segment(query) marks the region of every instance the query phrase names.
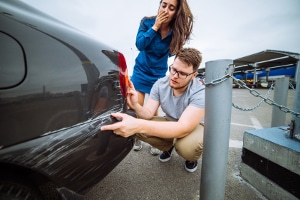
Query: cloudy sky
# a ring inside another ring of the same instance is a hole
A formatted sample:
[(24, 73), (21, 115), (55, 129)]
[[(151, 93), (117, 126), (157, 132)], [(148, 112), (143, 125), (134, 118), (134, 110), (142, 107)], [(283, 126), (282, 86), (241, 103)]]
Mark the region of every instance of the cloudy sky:
[[(188, 0), (191, 9), (195, 19), (192, 39), (186, 46), (194, 47), (200, 50), (203, 54), (203, 62), (199, 68), (205, 67), (205, 62), (220, 59), (234, 59), (238, 58), (269, 49), (286, 51), (300, 53), (300, 0), (231, 0), (227, 1), (221, 0)], [(55, 0), (43, 1), (37, 0), (23, 0), (32, 6), (41, 10), (64, 22), (89, 34), (90, 36), (106, 43), (120, 51), (125, 55), (130, 74), (132, 71), (134, 60), (138, 52), (135, 46), (135, 39), (139, 24), (142, 17), (156, 15), (160, 0)]]

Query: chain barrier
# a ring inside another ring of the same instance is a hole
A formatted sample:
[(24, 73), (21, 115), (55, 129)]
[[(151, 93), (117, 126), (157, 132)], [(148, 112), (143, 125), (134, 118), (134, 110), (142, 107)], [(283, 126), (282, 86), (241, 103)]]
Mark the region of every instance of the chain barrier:
[(295, 94), (296, 91), (292, 82), (290, 80), (289, 82), (289, 86), (294, 92)]
[[(242, 111), (251, 111), (257, 109), (264, 101), (264, 99), (262, 99), (256, 106), (249, 108), (243, 108), (238, 106), (232, 102), (232, 105), (233, 107)], [(265, 98), (269, 98), (267, 97), (271, 94), (270, 93), (273, 89), (274, 83), (272, 83), (272, 84), (267, 92), (264, 97)]]
[(292, 110), (285, 106), (278, 104), (273, 100), (269, 98), (268, 97), (270, 92), (273, 88), (274, 82), (271, 86), (269, 90), (265, 96), (263, 96), (257, 91), (253, 89), (248, 87), (242, 80), (236, 78), (231, 74), (229, 72), (230, 67), (233, 66), (232, 64), (227, 67), (226, 72), (224, 76), (218, 79), (216, 79), (208, 83), (205, 82), (205, 79), (203, 79), (203, 84), (204, 82), (205, 86), (209, 86), (219, 84), (225, 81), (230, 78), (231, 78), (242, 88), (249, 90), (250, 94), (251, 94), (255, 97), (258, 97), (262, 99), (262, 101), (252, 108), (242, 108), (237, 106), (233, 103), (232, 102), (233, 107), (234, 107), (243, 111), (248, 111), (253, 110), (257, 108), (264, 102), (272, 106), (274, 106), (278, 107), (281, 111), (294, 115), (298, 118), (300, 118), (300, 113), (298, 113)]

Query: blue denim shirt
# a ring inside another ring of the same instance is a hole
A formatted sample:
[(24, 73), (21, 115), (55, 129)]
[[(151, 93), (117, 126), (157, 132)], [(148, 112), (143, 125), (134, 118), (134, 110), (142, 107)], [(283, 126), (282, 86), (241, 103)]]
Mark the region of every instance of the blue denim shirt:
[(140, 52), (139, 53), (135, 61), (132, 79), (131, 79), (135, 86), (136, 90), (149, 94), (153, 84), (154, 84), (157, 79), (165, 76), (168, 68), (168, 57), (173, 55), (170, 54), (169, 48), (172, 38), (172, 30), (170, 30), (166, 37), (162, 40), (160, 31), (155, 32), (152, 28), (155, 22), (156, 17), (144, 17), (141, 21), (136, 38), (136, 46)]

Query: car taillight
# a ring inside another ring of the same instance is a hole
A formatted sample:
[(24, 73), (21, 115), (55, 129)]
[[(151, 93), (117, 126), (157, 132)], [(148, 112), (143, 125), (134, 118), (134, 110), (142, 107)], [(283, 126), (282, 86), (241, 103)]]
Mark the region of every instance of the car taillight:
[(128, 72), (125, 58), (123, 54), (119, 52), (118, 54), (119, 68), (119, 72), (120, 86), (123, 97), (125, 97), (126, 99), (127, 93), (127, 89), (129, 84), (128, 80), (129, 82)]

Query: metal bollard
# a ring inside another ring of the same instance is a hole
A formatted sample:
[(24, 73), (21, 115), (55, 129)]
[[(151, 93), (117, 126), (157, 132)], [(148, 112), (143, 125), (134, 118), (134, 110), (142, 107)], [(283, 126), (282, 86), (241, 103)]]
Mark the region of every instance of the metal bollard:
[[(232, 101), (232, 79), (230, 78), (216, 85), (207, 85), (205, 91), (205, 115), (204, 138), (204, 144), (202, 160), (201, 178), (200, 187), (200, 200), (224, 200), (228, 154), (230, 133), (230, 132)], [(224, 76), (229, 65), (234, 61), (225, 59), (226, 60), (218, 60), (206, 62), (205, 72), (206, 71), (205, 83), (209, 83)]]
[[(296, 75), (296, 91), (294, 101), (294, 111), (298, 113), (300, 112), (300, 56), (298, 56), (297, 68)], [(295, 116), (293, 116), (293, 120), (294, 126), (291, 135), (295, 138), (300, 141), (300, 118)]]
[[(275, 102), (281, 105), (285, 106), (287, 105), (287, 101), (289, 84), (289, 77), (282, 77), (284, 78), (280, 78), (276, 79), (275, 85), (274, 98), (273, 98)], [(272, 111), (272, 116), (271, 127), (283, 126), (287, 124), (285, 124), (286, 118), (286, 113), (282, 112), (278, 107), (273, 106)]]

